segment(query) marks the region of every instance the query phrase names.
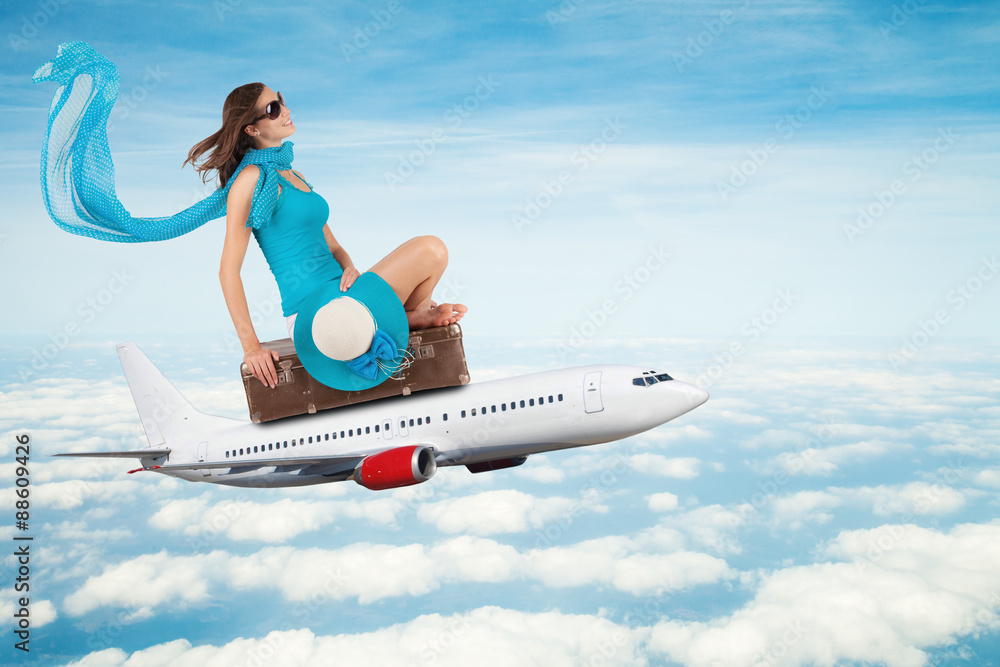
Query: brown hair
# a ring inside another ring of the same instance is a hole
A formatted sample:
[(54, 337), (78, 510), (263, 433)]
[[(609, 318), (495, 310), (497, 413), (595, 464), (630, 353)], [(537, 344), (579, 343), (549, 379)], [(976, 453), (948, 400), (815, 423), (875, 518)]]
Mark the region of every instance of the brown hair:
[[(254, 147), (252, 137), (243, 131), (246, 126), (253, 123), (258, 115), (256, 104), (265, 86), (258, 82), (243, 85), (233, 90), (227, 97), (224, 103), (222, 115), (223, 120), (221, 129), (191, 148), (182, 167), (190, 161), (195, 171), (201, 173), (203, 183), (206, 182), (206, 172), (217, 169), (220, 183), (219, 188), (224, 187), (240, 163), (247, 151)], [(210, 149), (212, 153), (199, 165), (195, 161)]]

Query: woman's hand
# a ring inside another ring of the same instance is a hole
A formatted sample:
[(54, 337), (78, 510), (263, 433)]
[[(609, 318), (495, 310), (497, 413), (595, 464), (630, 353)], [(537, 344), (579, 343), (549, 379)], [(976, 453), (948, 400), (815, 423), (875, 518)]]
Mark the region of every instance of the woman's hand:
[(276, 350), (271, 350), (258, 347), (258, 348), (245, 352), (244, 361), (253, 376), (259, 380), (265, 385), (273, 389), (277, 382), (277, 376), (274, 364), (278, 359), (280, 355)]
[(361, 274), (355, 267), (351, 266), (343, 271), (340, 287), (341, 291), (347, 291), (354, 282)]

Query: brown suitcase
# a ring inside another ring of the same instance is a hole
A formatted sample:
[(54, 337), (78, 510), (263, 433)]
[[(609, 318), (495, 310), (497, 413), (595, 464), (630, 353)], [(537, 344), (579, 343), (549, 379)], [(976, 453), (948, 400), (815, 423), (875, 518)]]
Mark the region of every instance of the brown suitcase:
[(410, 331), (409, 344), (414, 362), (377, 386), (361, 391), (342, 391), (328, 387), (313, 379), (304, 369), (289, 338), (261, 343), (264, 348), (277, 350), (280, 356), (275, 365), (279, 381), (272, 390), (250, 374), (245, 364), (241, 364), (241, 373), (246, 393), (251, 421), (258, 423), (384, 398), (409, 394), (414, 391), (467, 384), (470, 380), (465, 358), (461, 329), (458, 324)]

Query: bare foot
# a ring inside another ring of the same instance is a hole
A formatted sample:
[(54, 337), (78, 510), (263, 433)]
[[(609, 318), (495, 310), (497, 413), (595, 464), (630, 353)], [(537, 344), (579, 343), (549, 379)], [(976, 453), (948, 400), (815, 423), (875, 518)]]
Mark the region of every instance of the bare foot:
[(410, 330), (416, 330), (447, 325), (460, 321), (468, 309), (462, 304), (455, 304), (443, 303), (433, 307), (421, 308), (406, 312)]

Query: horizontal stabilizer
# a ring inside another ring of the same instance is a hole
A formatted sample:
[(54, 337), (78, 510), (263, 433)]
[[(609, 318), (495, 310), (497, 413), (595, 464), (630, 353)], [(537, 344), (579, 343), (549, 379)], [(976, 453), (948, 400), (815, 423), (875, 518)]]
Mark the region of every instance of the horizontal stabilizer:
[(116, 458), (145, 458), (166, 456), (172, 451), (168, 448), (157, 449), (149, 448), (144, 449), (110, 452), (92, 452), (70, 453), (61, 453), (53, 454), (53, 456), (70, 457)]

